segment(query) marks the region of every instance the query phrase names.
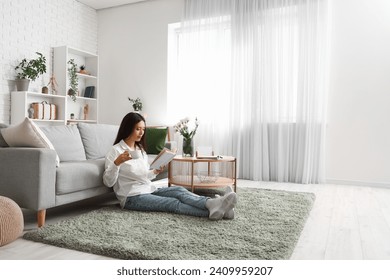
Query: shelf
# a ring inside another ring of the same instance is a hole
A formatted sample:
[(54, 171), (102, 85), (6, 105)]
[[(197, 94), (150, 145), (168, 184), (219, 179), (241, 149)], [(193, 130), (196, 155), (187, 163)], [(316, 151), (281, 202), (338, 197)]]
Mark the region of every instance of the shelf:
[(41, 103), (45, 101), (49, 104), (55, 104), (57, 111), (56, 113), (57, 119), (53, 120), (45, 119), (35, 119), (29, 118), (35, 122), (46, 125), (52, 125), (65, 124), (65, 112), (66, 100), (65, 96), (58, 95), (46, 94), (36, 92), (22, 91), (15, 91), (11, 93), (11, 124), (15, 124), (19, 123), (23, 121), (25, 117), (29, 117), (31, 112), (30, 113), (31, 103)]
[(97, 77), (92, 75), (84, 74), (80, 73), (76, 73), (76, 75), (80, 78), (93, 79), (97, 79)]
[(70, 123), (82, 123), (80, 122), (87, 123), (96, 123), (96, 120), (89, 120), (73, 119), (67, 119), (67, 122)]
[[(214, 182), (212, 182), (202, 183), (196, 175), (195, 175), (193, 179), (193, 186), (197, 188), (204, 188), (223, 187), (229, 185), (233, 185), (234, 183), (234, 178), (220, 177)], [(191, 176), (189, 175), (179, 175), (177, 176), (173, 176), (170, 181), (171, 184), (183, 186), (187, 187), (191, 187)]]
[(78, 49), (71, 47), (67, 46), (69, 47), (66, 47), (69, 54), (73, 54), (78, 56), (89, 57), (97, 57), (97, 55), (92, 53), (88, 52)]
[[(42, 98), (65, 98), (65, 96), (59, 95), (47, 94), (36, 92), (28, 92), (27, 90), (26, 94), (30, 96), (36, 96)], [(22, 93), (24, 92), (19, 92)]]
[[(86, 122), (93, 123), (98, 123), (98, 109), (99, 87), (99, 80), (98, 55), (67, 46), (54, 47), (54, 74), (57, 80), (58, 86), (58, 92), (62, 95), (66, 96), (70, 86), (69, 74), (67, 70), (68, 68), (68, 60), (73, 59), (78, 69), (82, 64), (86, 67), (85, 69), (89, 74), (80, 73), (76, 73), (78, 80), (78, 91), (81, 96), (77, 96), (74, 102), (69, 95), (66, 99), (66, 103), (64, 117), (66, 123)], [(93, 98), (84, 97), (86, 87), (94, 87)], [(83, 120), (84, 116), (84, 110), (86, 105), (88, 105), (88, 109), (87, 120)], [(70, 119), (71, 114), (74, 114), (75, 119)]]
[(28, 118), (31, 120), (35, 122), (43, 122), (43, 123), (45, 122), (52, 123), (50, 122), (57, 123), (55, 122), (60, 123), (64, 123), (64, 120), (63, 119), (49, 120), (42, 119), (38, 119)]
[[(79, 96), (76, 96), (76, 103), (77, 101), (77, 100), (92, 101), (97, 101), (97, 99), (95, 98), (91, 98)], [(72, 102), (74, 102), (73, 100)]]
[[(56, 95), (52, 94), (46, 94), (38, 92), (12, 92), (11, 97), (11, 124), (17, 124), (24, 120), (25, 117), (31, 116), (31, 104), (45, 102), (56, 105), (56, 120), (51, 120), (31, 119), (40, 125), (59, 125), (63, 124), (84, 122), (89, 123), (98, 123), (98, 108), (99, 88), (98, 73), (99, 75), (98, 62), (98, 56), (94, 54), (66, 46), (53, 47), (53, 73), (56, 79), (58, 85)], [(78, 90), (81, 96), (77, 96), (75, 102), (67, 94), (70, 87), (68, 68), (68, 62), (71, 58), (74, 60), (78, 67), (84, 65), (89, 74), (76, 73), (78, 80)], [(93, 98), (84, 97), (85, 87), (94, 87)], [(88, 105), (87, 120), (83, 120), (85, 111)], [(69, 119), (72, 113), (78, 119)]]

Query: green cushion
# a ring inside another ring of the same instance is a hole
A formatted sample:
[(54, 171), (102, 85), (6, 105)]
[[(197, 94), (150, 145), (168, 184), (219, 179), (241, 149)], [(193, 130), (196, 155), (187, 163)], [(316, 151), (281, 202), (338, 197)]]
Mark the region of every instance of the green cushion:
[(148, 154), (157, 154), (164, 148), (166, 141), (167, 133), (167, 129), (165, 128), (157, 128), (147, 127), (145, 132), (146, 146), (146, 150)]

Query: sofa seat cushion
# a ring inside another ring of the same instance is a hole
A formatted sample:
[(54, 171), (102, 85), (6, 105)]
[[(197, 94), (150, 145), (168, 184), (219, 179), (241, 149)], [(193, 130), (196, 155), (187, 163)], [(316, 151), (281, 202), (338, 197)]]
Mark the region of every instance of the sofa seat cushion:
[(84, 149), (80, 134), (77, 126), (73, 125), (59, 125), (57, 126), (51, 126), (41, 127), (41, 131), (42, 130), (53, 145), (59, 157), (61, 162), (72, 161), (82, 161), (86, 160)]
[(77, 125), (80, 132), (81, 138), (84, 146), (85, 152), (87, 159), (93, 159), (104, 158), (108, 152), (114, 144), (115, 139), (117, 135), (119, 126), (115, 125), (101, 124), (96, 124), (80, 123)]
[(63, 162), (56, 172), (56, 195), (61, 195), (102, 186), (104, 186), (102, 179), (103, 178), (105, 159), (100, 159), (96, 160), (92, 160), (69, 162)]

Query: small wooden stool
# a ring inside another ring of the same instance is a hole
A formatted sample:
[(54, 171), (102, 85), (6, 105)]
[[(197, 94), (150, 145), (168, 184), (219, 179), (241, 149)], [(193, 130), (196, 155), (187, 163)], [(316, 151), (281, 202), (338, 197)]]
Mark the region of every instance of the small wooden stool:
[(14, 201), (9, 198), (0, 195), (0, 247), (9, 243), (15, 240), (22, 234), (24, 227), (24, 223), (23, 214), (20, 208)]

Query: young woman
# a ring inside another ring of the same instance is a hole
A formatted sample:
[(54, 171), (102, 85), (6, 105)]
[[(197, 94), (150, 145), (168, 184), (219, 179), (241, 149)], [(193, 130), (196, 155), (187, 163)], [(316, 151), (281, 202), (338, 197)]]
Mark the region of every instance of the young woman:
[(194, 194), (183, 187), (158, 187), (151, 182), (164, 168), (150, 170), (147, 155), (144, 149), (145, 145), (145, 119), (138, 113), (131, 112), (124, 117), (119, 128), (114, 145), (107, 155), (105, 163), (105, 170), (103, 178), (104, 184), (109, 187), (113, 187), (122, 208), (131, 210), (144, 211), (153, 211), (168, 212), (193, 216), (208, 217), (213, 220), (228, 219), (234, 219), (234, 207), (237, 202), (237, 197), (235, 192), (228, 192), (223, 196), (215, 198), (211, 198)]

